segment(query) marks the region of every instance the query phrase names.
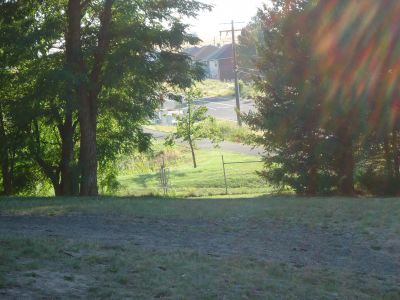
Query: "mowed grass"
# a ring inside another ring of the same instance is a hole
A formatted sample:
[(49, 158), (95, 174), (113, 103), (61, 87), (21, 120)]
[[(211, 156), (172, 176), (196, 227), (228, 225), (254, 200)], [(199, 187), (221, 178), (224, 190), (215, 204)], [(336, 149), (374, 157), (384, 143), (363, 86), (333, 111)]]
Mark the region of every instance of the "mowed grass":
[[(222, 162), (222, 155), (225, 162), (248, 162), (250, 163), (230, 164), (225, 166), (228, 190), (228, 194), (264, 194), (272, 192), (273, 188), (266, 183), (256, 172), (263, 170), (263, 165), (260, 157), (225, 151), (217, 149), (196, 150), (196, 158), (198, 167), (194, 169), (190, 151), (184, 147), (180, 147), (179, 159), (165, 160), (166, 166), (169, 170), (169, 196), (204, 196), (221, 195), (226, 193), (223, 167)], [(138, 173), (133, 170), (130, 174), (118, 177), (121, 185), (119, 195), (160, 195), (163, 193), (161, 188), (159, 170), (151, 172), (146, 170)]]
[(122, 218), (131, 218), (184, 219), (221, 220), (228, 219), (257, 221), (267, 219), (271, 219), (282, 222), (300, 224), (315, 227), (328, 225), (354, 228), (365, 233), (370, 231), (371, 237), (376, 230), (382, 231), (386, 234), (400, 235), (400, 198), (375, 198), (317, 197), (313, 198), (290, 196), (250, 196), (235, 195), (222, 197), (176, 198), (150, 197), (116, 197), (68, 198), (64, 197), (48, 198), (21, 198), (17, 197), (5, 198), (0, 198), (0, 215), (17, 216), (64, 216), (78, 214), (110, 215)]
[(1, 264), (0, 295), (12, 295), (14, 299), (31, 298), (35, 299), (52, 298), (125, 299), (394, 299), (398, 299), (400, 291), (394, 287), (384, 293), (382, 288), (385, 284), (367, 276), (361, 280), (358, 274), (320, 269), (299, 270), (286, 264), (252, 260), (242, 257), (220, 258), (188, 251), (179, 251), (172, 253), (166, 253), (132, 247), (108, 247), (95, 244), (83, 244), (51, 239), (11, 238), (2, 238), (0, 249)]
[[(218, 256), (183, 248), (176, 251), (166, 251), (162, 249), (149, 249), (123, 242), (112, 245), (97, 242), (46, 236), (42, 237), (18, 236), (9, 233), (0, 235), (0, 295), (11, 295), (15, 298), (54, 298), (77, 297), (107, 299), (135, 298), (140, 299), (160, 298), (167, 299), (400, 299), (399, 277), (385, 277), (359, 273), (346, 268), (312, 267), (297, 268), (290, 264), (268, 260), (259, 260), (246, 254), (231, 256)], [(182, 220), (211, 223), (233, 221), (231, 231), (240, 230), (244, 227), (266, 219), (295, 226), (306, 226), (311, 229), (328, 227), (335, 230), (362, 236), (376, 247), (376, 251), (386, 251), (388, 241), (399, 241), (400, 229), (400, 199), (354, 198), (303, 198), (283, 197), (263, 197), (244, 199), (174, 199), (152, 198), (76, 198), (0, 199), (0, 215), (17, 216), (51, 216), (56, 223), (57, 217), (80, 214), (102, 215), (110, 220), (156, 220), (164, 222), (176, 222)]]

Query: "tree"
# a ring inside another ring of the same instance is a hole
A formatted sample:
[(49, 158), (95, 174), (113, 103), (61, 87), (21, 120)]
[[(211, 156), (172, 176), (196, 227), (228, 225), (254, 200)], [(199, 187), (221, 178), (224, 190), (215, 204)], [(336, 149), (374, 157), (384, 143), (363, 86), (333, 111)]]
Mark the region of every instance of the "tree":
[(396, 17), (400, 11), (400, 4), (394, 1), (376, 1), (370, 0), (357, 2), (340, 0), (341, 1), (319, 1), (314, 10), (314, 21), (322, 26), (315, 32), (313, 41), (314, 47), (313, 55), (323, 62), (318, 67), (326, 86), (330, 88), (325, 95), (325, 101), (333, 113), (336, 124), (330, 124), (337, 129), (335, 134), (338, 142), (337, 169), (340, 178), (345, 178), (339, 186), (343, 194), (349, 194), (353, 189), (353, 176), (358, 163), (356, 156), (362, 156), (370, 162), (375, 161), (375, 170), (380, 169), (379, 160), (376, 160), (377, 148), (379, 157), (383, 154), (384, 161), (383, 172), (377, 172), (386, 179), (377, 181), (374, 185), (381, 185), (386, 194), (392, 194), (400, 184), (398, 159), (399, 121), (398, 99), (399, 92), (398, 85), (399, 81), (398, 58), (400, 54), (398, 43), (400, 31)]
[(203, 139), (210, 139), (213, 143), (217, 143), (221, 138), (216, 128), (215, 121), (213, 117), (207, 115), (207, 106), (195, 105), (194, 101), (200, 98), (200, 92), (193, 88), (184, 91), (184, 95), (181, 100), (186, 102), (187, 106), (187, 110), (184, 115), (177, 117), (177, 127), (176, 132), (167, 138), (167, 144), (171, 144), (177, 139), (181, 139), (189, 145), (192, 155), (193, 167), (197, 168), (196, 156), (195, 155), (196, 141)]
[(259, 12), (263, 34), (262, 40), (257, 42), (258, 57), (256, 63), (260, 74), (256, 83), (263, 95), (256, 101), (258, 112), (248, 115), (247, 122), (264, 133), (259, 142), (264, 145), (267, 151), (265, 176), (276, 185), (289, 186), (301, 194), (313, 194), (336, 193), (342, 195), (355, 195), (355, 186), (366, 188), (368, 192), (377, 193), (379, 189), (372, 187), (380, 185), (384, 194), (392, 194), (399, 187), (399, 133), (398, 85), (400, 76), (397, 64), (399, 53), (398, 40), (400, 31), (395, 17), (400, 10), (400, 4), (392, 1), (353, 1), (275, 0), (272, 7)]
[(258, 73), (256, 68), (257, 54), (257, 44), (263, 42), (263, 30), (262, 21), (257, 14), (249, 24), (248, 24), (242, 29), (240, 34), (238, 37), (238, 47), (237, 45), (239, 72), (240, 78), (247, 82), (251, 81), (255, 78)]
[(334, 180), (327, 165), (332, 155), (329, 149), (332, 139), (320, 126), (322, 119), (322, 100), (323, 89), (317, 70), (318, 60), (309, 55), (312, 46), (310, 32), (312, 32), (310, 23), (303, 23), (304, 27), (298, 25), (309, 6), (309, 1), (302, 1), (274, 1), (274, 6), (261, 11), (259, 17), (263, 22), (263, 39), (257, 43), (259, 56), (257, 60), (257, 67), (262, 75), (255, 83), (263, 95), (256, 100), (257, 112), (247, 115), (247, 122), (254, 128), (265, 132), (259, 140), (266, 148), (266, 169), (263, 174), (273, 183), (279, 186), (289, 186), (295, 189), (300, 194), (314, 195), (318, 193), (331, 193), (331, 186), (325, 183)]
[(27, 149), (29, 137), (28, 128), (29, 119), (33, 114), (30, 106), (25, 103), (27, 99), (23, 97), (27, 92), (28, 87), (32, 86), (33, 78), (22, 78), (29, 67), (29, 63), (40, 55), (46, 47), (46, 43), (51, 37), (52, 32), (51, 28), (58, 28), (54, 18), (43, 19), (37, 14), (40, 3), (36, 1), (0, 1), (0, 8), (0, 134), (0, 149), (1, 156), (3, 189), (5, 194), (11, 194), (28, 189), (32, 191), (36, 188), (33, 183), (38, 179), (35, 167), (30, 160)]
[[(65, 43), (67, 64), (75, 77), (81, 79), (76, 82), (73, 90), (78, 100), (80, 131), (80, 152), (79, 156), (81, 176), (80, 191), (81, 195), (94, 195), (98, 194), (97, 181), (97, 149), (96, 136), (99, 98), (105, 84), (104, 80), (106, 69), (116, 71), (115, 66), (110, 65), (112, 61), (107, 61), (108, 55), (115, 54), (122, 54), (124, 66), (142, 62), (147, 66), (155, 67), (159, 64), (166, 63), (165, 58), (169, 58), (169, 63), (178, 63), (185, 60), (183, 56), (173, 51), (179, 49), (182, 44), (198, 42), (195, 38), (185, 33), (186, 26), (182, 25), (175, 16), (194, 16), (198, 10), (208, 7), (198, 2), (189, 0), (169, 2), (149, 1), (121, 1), (107, 0), (100, 2), (85, 1), (82, 5), (81, 0), (69, 0), (67, 12), (68, 28)], [(85, 21), (85, 15), (98, 21), (90, 23), (81, 31), (82, 25)], [(175, 81), (174, 75), (164, 69), (164, 80)], [(131, 73), (121, 65), (117, 72)], [(164, 28), (164, 23), (169, 23), (170, 27)], [(89, 42), (96, 36), (94, 44)], [(186, 62), (187, 70), (191, 64)], [(87, 46), (89, 51), (84, 51)]]
[[(62, 0), (40, 1), (1, 1), (2, 35), (0, 55), (23, 52), (23, 56), (13, 55), (15, 62), (2, 65), (2, 70), (11, 71), (15, 81), (22, 83), (22, 89), (11, 88), (14, 99), (27, 114), (9, 114), (5, 100), (1, 98), (2, 110), (2, 128), (11, 128), (9, 124), (19, 124), (20, 131), (26, 138), (20, 148), (33, 161), (52, 184), (56, 195), (94, 195), (98, 194), (97, 181), (97, 171), (116, 173), (108, 168), (119, 155), (148, 145), (149, 137), (142, 132), (141, 126), (153, 113), (159, 102), (159, 94), (163, 92), (165, 82), (174, 86), (187, 87), (195, 80), (203, 77), (201, 67), (192, 64), (188, 56), (180, 52), (182, 45), (198, 43), (199, 39), (187, 33), (187, 26), (179, 20), (184, 16), (195, 16), (198, 11), (210, 7), (193, 0), (174, 1), (112, 0), (96, 1)], [(5, 91), (8, 85), (4, 84), (1, 91)]]

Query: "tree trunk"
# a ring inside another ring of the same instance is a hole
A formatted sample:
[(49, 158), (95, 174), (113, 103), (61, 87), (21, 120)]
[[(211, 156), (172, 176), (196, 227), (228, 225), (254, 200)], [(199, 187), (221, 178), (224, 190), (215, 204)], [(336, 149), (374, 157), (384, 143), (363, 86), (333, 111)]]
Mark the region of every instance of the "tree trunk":
[(197, 166), (195, 154), (193, 144), (191, 139), (189, 139), (189, 143), (191, 151), (193, 163), (194, 168), (197, 168)]
[(394, 173), (394, 162), (392, 153), (390, 145), (389, 138), (390, 132), (387, 130), (385, 130), (384, 135), (384, 148), (385, 168), (385, 185), (384, 190), (385, 194), (387, 194), (391, 193)]
[(310, 169), (309, 174), (309, 176), (307, 186), (307, 196), (315, 196), (317, 193), (317, 167), (315, 162), (313, 162), (313, 164)]
[(384, 136), (384, 147), (386, 170), (386, 175), (388, 180), (390, 180), (393, 176), (393, 170), (394, 172), (393, 165), (393, 157), (391, 152), (389, 140), (389, 136), (387, 135), (391, 134), (387, 131), (385, 131)]
[(2, 157), (2, 162), (1, 160), (2, 166), (2, 171), (3, 189), (4, 195), (8, 196), (12, 195), (13, 191), (12, 184), (12, 175), (9, 168), (9, 161), (8, 156), (7, 154)]
[(60, 170), (51, 165), (45, 161), (39, 156), (36, 156), (36, 161), (40, 167), (42, 171), (50, 180), (53, 186), (54, 192), (56, 196), (62, 196), (61, 190), (60, 179)]
[[(67, 17), (68, 26), (65, 38), (66, 42), (66, 67), (77, 80), (71, 88), (70, 95), (76, 98), (79, 104), (79, 120), (81, 127), (81, 136), (82, 134), (82, 130), (88, 130), (86, 119), (90, 111), (90, 110), (83, 106), (83, 102), (87, 99), (87, 78), (85, 62), (82, 54), (81, 33), (82, 6), (80, 0), (68, 0)], [(63, 192), (68, 191), (70, 187), (72, 193), (72, 177), (69, 160), (71, 153), (71, 146), (68, 135), (70, 129), (67, 120), (70, 116), (67, 116), (63, 129), (65, 132), (65, 137), (63, 138), (62, 161), (61, 165), (62, 173), (62, 188)], [(87, 177), (87, 170), (82, 163), (82, 151), (86, 151), (82, 148), (82, 143), (84, 149), (87, 142), (81, 140), (80, 158), (81, 178), (85, 175), (85, 181)], [(88, 188), (86, 182), (83, 190), (87, 193)], [(82, 192), (82, 185), (81, 187), (81, 194)]]
[(33, 139), (34, 142), (31, 151), (33, 157), (41, 169), (43, 173), (51, 182), (53, 186), (54, 192), (56, 196), (61, 196), (60, 179), (60, 170), (59, 166), (55, 166), (48, 162), (43, 159), (43, 156), (41, 144), (41, 137), (39, 125), (36, 119), (32, 121)]
[(396, 187), (395, 193), (398, 197), (400, 194), (400, 152), (398, 142), (398, 131), (396, 127), (394, 127), (392, 133), (392, 139), (393, 155), (393, 159), (394, 175)]
[(339, 177), (338, 188), (340, 195), (347, 196), (353, 196), (355, 192), (354, 189), (354, 169), (355, 165), (353, 151), (353, 143), (350, 129), (341, 127), (338, 132), (339, 148), (339, 152), (337, 156), (338, 160), (338, 175)]
[(0, 108), (0, 145), (1, 165), (2, 173), (3, 187), (3, 191), (6, 196), (10, 195), (13, 193), (12, 182), (12, 175), (10, 171), (9, 160), (9, 155), (7, 139), (5, 128), (3, 120), (3, 115), (1, 107)]
[(81, 171), (81, 175), (80, 196), (94, 196), (98, 195), (97, 176), (97, 158), (96, 125), (97, 117), (91, 113), (92, 109), (90, 104), (94, 100), (88, 98), (80, 103), (80, 108), (79, 119), (81, 128), (80, 143), (80, 153), (79, 162)]
[(392, 139), (393, 155), (393, 159), (394, 177), (397, 179), (395, 180), (400, 180), (400, 152), (398, 146), (398, 132), (396, 128), (394, 128), (392, 132)]
[(60, 166), (60, 175), (61, 179), (60, 186), (60, 194), (64, 196), (71, 196), (76, 194), (76, 189), (74, 186), (74, 182), (76, 182), (72, 169), (72, 165), (74, 156), (74, 145), (73, 141), (74, 127), (72, 121), (72, 113), (67, 113), (65, 121), (63, 125), (59, 127), (59, 130), (61, 138), (62, 146)]
[(318, 162), (316, 150), (318, 142), (313, 132), (311, 132), (309, 137), (310, 141), (309, 147), (308, 149), (310, 157), (309, 158), (309, 169), (307, 181), (307, 190), (306, 192), (308, 196), (314, 196), (317, 194), (318, 186), (317, 188), (318, 182)]
[(98, 37), (98, 45), (94, 52), (93, 62), (93, 66), (89, 76), (88, 76), (82, 52), (81, 37), (81, 32), (82, 6), (79, 0), (69, 0), (67, 13), (68, 19), (68, 28), (66, 38), (66, 47), (67, 67), (71, 69), (76, 78), (80, 78), (74, 90), (75, 90), (79, 105), (80, 143), (79, 163), (81, 175), (80, 191), (80, 195), (85, 196), (94, 196), (98, 195), (97, 177), (97, 144), (96, 140), (97, 126), (97, 101), (102, 85), (101, 79), (102, 71), (106, 54), (109, 48), (110, 38), (110, 30), (112, 15), (112, 10), (113, 0), (105, 0), (103, 10), (100, 19), (100, 29)]

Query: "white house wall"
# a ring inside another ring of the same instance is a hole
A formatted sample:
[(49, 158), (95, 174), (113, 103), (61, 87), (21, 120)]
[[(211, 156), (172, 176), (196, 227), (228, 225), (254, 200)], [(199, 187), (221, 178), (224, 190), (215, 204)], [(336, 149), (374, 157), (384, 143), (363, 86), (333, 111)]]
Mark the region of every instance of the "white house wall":
[(209, 67), (209, 71), (210, 77), (211, 79), (215, 79), (219, 80), (220, 79), (219, 72), (219, 64), (218, 60), (212, 60), (208, 62)]

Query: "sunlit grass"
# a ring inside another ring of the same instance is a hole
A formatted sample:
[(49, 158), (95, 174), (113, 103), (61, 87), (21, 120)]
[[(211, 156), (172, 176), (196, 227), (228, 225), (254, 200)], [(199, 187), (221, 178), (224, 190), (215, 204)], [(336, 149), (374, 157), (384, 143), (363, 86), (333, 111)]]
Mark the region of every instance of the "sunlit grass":
[(197, 88), (200, 90), (203, 97), (222, 97), (233, 96), (234, 94), (234, 86), (233, 82), (223, 82), (218, 80), (208, 79), (196, 84)]
[[(225, 185), (222, 161), (223, 154), (225, 162), (251, 162), (261, 160), (258, 157), (231, 152), (223, 151), (219, 149), (197, 150), (196, 156), (198, 167), (195, 169), (192, 162), (191, 153), (186, 149), (182, 147), (179, 160), (166, 161), (166, 167), (169, 168), (169, 195), (174, 196), (208, 196), (225, 194)], [(227, 178), (228, 191), (230, 194), (263, 193), (269, 193), (274, 190), (255, 172), (263, 170), (263, 162), (257, 162), (255, 163), (228, 165), (225, 166)], [(119, 177), (119, 181), (122, 187), (118, 195), (154, 195), (161, 194), (162, 190), (159, 181), (159, 173), (156, 171), (140, 173), (135, 172)]]

